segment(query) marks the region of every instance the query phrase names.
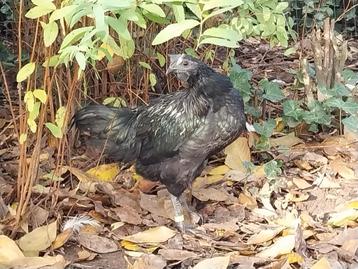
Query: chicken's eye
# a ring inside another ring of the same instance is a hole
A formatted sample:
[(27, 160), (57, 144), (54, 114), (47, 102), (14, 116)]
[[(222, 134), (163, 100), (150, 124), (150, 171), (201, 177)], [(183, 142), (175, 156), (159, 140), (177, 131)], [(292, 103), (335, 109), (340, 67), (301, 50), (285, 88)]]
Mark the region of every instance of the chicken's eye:
[(183, 61), (182, 65), (183, 63), (183, 66), (188, 66), (189, 64), (189, 62), (187, 61)]

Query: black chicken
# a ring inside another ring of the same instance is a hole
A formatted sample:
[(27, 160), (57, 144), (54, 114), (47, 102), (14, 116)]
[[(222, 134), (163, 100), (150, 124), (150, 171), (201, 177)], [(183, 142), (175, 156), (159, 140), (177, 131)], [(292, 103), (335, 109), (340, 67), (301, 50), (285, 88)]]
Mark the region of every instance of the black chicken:
[(238, 90), (234, 88), (228, 77), (218, 73), (200, 61), (189, 55), (170, 55), (170, 65), (166, 73), (176, 73), (177, 78), (186, 84), (188, 89), (172, 93), (153, 100), (148, 106), (142, 106), (135, 108), (112, 108), (101, 105), (90, 105), (77, 112), (74, 117), (74, 123), (78, 129), (89, 135), (89, 145), (96, 147), (104, 148), (103, 152), (112, 160), (124, 163), (135, 162), (136, 172), (151, 181), (159, 181), (165, 185), (170, 193), (175, 212), (175, 221), (180, 229), (184, 229), (184, 217), (180, 198), (182, 193), (203, 170), (207, 159), (212, 155), (220, 151), (234, 140), (246, 129), (245, 124), (244, 105)]

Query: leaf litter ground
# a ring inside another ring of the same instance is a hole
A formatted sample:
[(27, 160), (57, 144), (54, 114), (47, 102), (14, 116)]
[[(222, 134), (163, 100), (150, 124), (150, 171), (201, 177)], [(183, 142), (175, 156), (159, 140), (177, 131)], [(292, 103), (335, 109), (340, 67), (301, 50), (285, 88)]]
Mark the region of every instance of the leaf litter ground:
[[(215, 158), (187, 193), (187, 198), (198, 214), (186, 212), (197, 227), (186, 234), (181, 234), (173, 227), (171, 203), (167, 191), (163, 186), (141, 179), (131, 168), (121, 171), (117, 164), (100, 165), (94, 169), (95, 161), (79, 156), (73, 157), (71, 165), (63, 167), (56, 175), (52, 172), (55, 166), (54, 151), (45, 145), (40, 157), (41, 161), (38, 184), (33, 188), (33, 201), (16, 242), (4, 235), (0, 235), (0, 263), (33, 268), (63, 268), (67, 265), (71, 268), (128, 268), (139, 269), (184, 268), (207, 269), (216, 268), (358, 268), (357, 258), (358, 240), (358, 151), (357, 136), (351, 133), (340, 136), (321, 134), (321, 139), (307, 140), (296, 129), (296, 133), (281, 134), (271, 138), (270, 143), (273, 147), (269, 153), (276, 159), (283, 162), (283, 172), (280, 176), (268, 178), (257, 153), (251, 151), (251, 141), (257, 138), (254, 133), (240, 138), (226, 149), (224, 158)], [(4, 106), (0, 112), (0, 161), (0, 216), (3, 221), (0, 227), (4, 234), (9, 234), (16, 204), (12, 203), (17, 172), (17, 146), (8, 114)], [(241, 47), (240, 65), (253, 71), (254, 79), (259, 80), (264, 76), (279, 79), (288, 85), (293, 81), (292, 75), (287, 72), (287, 65), (297, 69), (297, 59), (281, 57), (282, 52), (270, 49), (264, 44), (249, 44)], [(252, 161), (256, 164), (248, 174), (245, 166), (246, 161)], [(59, 186), (53, 194), (52, 181), (58, 182)], [(58, 197), (54, 206), (49, 203), (54, 196)]]

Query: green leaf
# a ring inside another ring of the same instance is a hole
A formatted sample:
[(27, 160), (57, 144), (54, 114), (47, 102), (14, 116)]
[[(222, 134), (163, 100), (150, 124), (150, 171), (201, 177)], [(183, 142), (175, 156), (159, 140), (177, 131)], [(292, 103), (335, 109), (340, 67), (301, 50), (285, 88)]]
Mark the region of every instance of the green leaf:
[(263, 97), (264, 98), (272, 102), (278, 102), (284, 99), (285, 97), (282, 92), (282, 91), (277, 83), (269, 81), (266, 79), (259, 81), (260, 88), (261, 87), (264, 92)]
[(356, 133), (358, 133), (358, 117), (356, 116), (351, 116), (349, 117), (348, 117), (342, 120), (343, 123), (346, 128)]
[(42, 22), (41, 24), (43, 28), (44, 32), (44, 41), (45, 47), (49, 47), (56, 39), (59, 31), (58, 26), (56, 22), (51, 22), (47, 24)]
[(275, 10), (276, 13), (281, 13), (286, 9), (288, 8), (288, 2), (280, 2), (276, 5)]
[(182, 4), (179, 4), (173, 3), (171, 6), (172, 9), (176, 20), (176, 22), (180, 22), (185, 20), (185, 16), (184, 7)]
[(300, 107), (298, 102), (294, 100), (287, 100), (283, 102), (283, 107), (284, 115), (288, 117), (292, 117), (294, 119), (298, 121), (302, 119), (303, 113), (304, 112)]
[(62, 138), (63, 136), (63, 134), (61, 128), (60, 128), (56, 125), (52, 123), (46, 123), (45, 125), (50, 131), (53, 136), (57, 138)]
[(209, 37), (211, 38), (202, 38), (204, 39), (200, 41), (198, 45), (199, 46), (203, 44), (212, 44), (214, 45), (227, 47), (231, 48), (235, 48), (239, 47), (238, 43), (235, 41), (228, 40), (219, 38)]
[(234, 62), (233, 61), (230, 71), (229, 75), (230, 79), (234, 86), (234, 88), (238, 90), (243, 98), (244, 102), (246, 103), (250, 100), (252, 87), (251, 86), (250, 81), (252, 77), (252, 73), (249, 70), (241, 68), (239, 65)]
[(92, 26), (87, 26), (89, 27), (84, 27), (76, 29), (67, 34), (62, 43), (59, 51), (63, 50), (66, 47), (76, 42), (82, 38), (85, 34), (93, 30), (95, 28)]
[(131, 40), (132, 38), (130, 33), (127, 28), (127, 19), (125, 19), (121, 18), (117, 19), (113, 17), (107, 16), (105, 17), (105, 21), (109, 24), (111, 28), (113, 28), (120, 37), (126, 40)]
[(36, 120), (39, 114), (40, 110), (41, 103), (39, 101), (35, 101), (33, 109), (30, 113), (29, 111), (28, 118), (28, 119), (35, 120)]
[(21, 133), (19, 138), (19, 142), (21, 145), (24, 144), (24, 143), (27, 139), (27, 134), (25, 133)]
[(273, 161), (270, 161), (265, 164), (264, 163), (264, 168), (265, 174), (268, 179), (274, 179), (278, 177), (282, 172), (281, 167), (280, 169), (281, 165), (278, 161), (275, 160), (271, 160)]
[(59, 61), (59, 55), (54, 55), (46, 59), (44, 63), (41, 65), (44, 67), (53, 67), (57, 65)]
[(265, 7), (263, 7), (263, 17), (264, 21), (269, 21), (271, 16), (271, 10), (269, 8)]
[(45, 104), (47, 99), (47, 95), (45, 90), (41, 89), (35, 89), (33, 92), (34, 97), (35, 97), (43, 104)]
[(296, 52), (296, 48), (295, 47), (291, 47), (291, 48), (286, 49), (284, 53), (285, 56), (288, 56)]
[(145, 68), (151, 70), (153, 69), (151, 67), (148, 63), (142, 62), (140, 60), (139, 65), (140, 65)]
[(54, 6), (48, 5), (50, 6), (36, 6), (30, 9), (25, 15), (25, 17), (32, 19), (36, 19), (45, 15), (46, 15), (56, 9), (56, 6), (52, 3), (50, 3)]
[(33, 95), (33, 92), (31, 91), (27, 91), (24, 96), (24, 101), (26, 104), (26, 105), (28, 112), (29, 112), (33, 111), (34, 107), (35, 99)]
[(166, 17), (166, 15), (165, 13), (160, 6), (156, 4), (147, 3), (143, 3), (139, 5), (141, 8), (157, 16), (162, 17)]
[(186, 30), (191, 29), (200, 24), (199, 22), (195, 20), (189, 19), (190, 20), (185, 20), (179, 23), (175, 23), (167, 26), (162, 30), (158, 33), (158, 34), (154, 39), (152, 43), (152, 45), (157, 45), (165, 42), (175, 37), (179, 36)]
[(254, 123), (254, 127), (257, 133), (267, 138), (270, 137), (273, 133), (274, 129), (276, 125), (276, 121), (274, 119), (270, 119), (260, 124), (258, 123)]
[(159, 62), (160, 67), (163, 67), (165, 65), (166, 61), (166, 59), (161, 53), (157, 52), (156, 51), (157, 58)]
[(33, 119), (29, 118), (27, 119), (27, 123), (32, 133), (35, 133), (37, 129), (37, 125), (35, 121)]
[(213, 27), (204, 31), (203, 36), (209, 36), (217, 38), (226, 39), (235, 42), (240, 41), (242, 38), (241, 34), (239, 32), (229, 28), (217, 27)]
[(16, 79), (17, 82), (21, 82), (28, 78), (34, 71), (36, 66), (34, 62), (30, 62), (21, 68), (17, 74)]
[(215, 0), (203, 1), (201, 0), (200, 3), (204, 3), (203, 11), (207, 11), (215, 8), (230, 7), (231, 9), (243, 4), (244, 2), (241, 0)]
[(64, 119), (65, 119), (66, 107), (62, 106), (57, 110), (55, 118), (55, 121), (56, 123), (59, 128), (62, 128), (63, 127)]
[(155, 74), (151, 73), (150, 74), (149, 76), (150, 84), (153, 88), (156, 84), (157, 82), (157, 80)]
[(346, 100), (346, 101), (342, 103), (341, 109), (342, 109), (346, 112), (352, 114), (354, 114), (358, 113), (358, 105), (357, 101), (356, 101), (353, 99), (350, 99)]
[(199, 4), (190, 3), (186, 3), (186, 5), (191, 12), (199, 19), (203, 18), (202, 17), (202, 12), (200, 7)]
[(105, 18), (104, 14), (105, 12), (102, 6), (103, 5), (96, 4), (94, 5), (93, 6), (93, 15), (95, 19), (95, 22), (96, 28), (99, 32), (106, 33), (108, 32), (108, 27), (106, 23), (105, 22)]
[(65, 6), (59, 9), (54, 10), (51, 15), (49, 19), (49, 22), (53, 22), (55, 21), (63, 18), (75, 11), (78, 6), (79, 5), (68, 5), (70, 6)]
[(81, 70), (85, 70), (86, 66), (86, 59), (85, 55), (81, 52), (78, 52), (75, 54), (75, 58)]

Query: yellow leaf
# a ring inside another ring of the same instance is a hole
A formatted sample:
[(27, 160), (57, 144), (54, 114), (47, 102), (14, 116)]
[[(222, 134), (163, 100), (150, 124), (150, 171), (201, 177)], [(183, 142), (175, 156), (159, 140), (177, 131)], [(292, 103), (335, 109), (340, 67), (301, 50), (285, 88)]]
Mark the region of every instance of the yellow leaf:
[(293, 249), (295, 245), (295, 235), (287, 235), (289, 236), (282, 237), (278, 239), (275, 243), (266, 249), (262, 251), (257, 254), (258, 257), (267, 258), (275, 258), (281, 255), (287, 254), (291, 252)]
[(276, 132), (280, 132), (285, 128), (285, 124), (282, 118), (280, 117), (279, 117), (275, 119), (276, 123), (275, 130)]
[(27, 234), (26, 234), (18, 240), (19, 247), (24, 251), (27, 252), (37, 252), (42, 251), (47, 249), (56, 238), (57, 232), (57, 221), (56, 221), (52, 223), (51, 224), (39, 227), (35, 229), (31, 232)]
[(209, 185), (216, 183), (223, 180), (223, 175), (217, 174), (219, 175), (212, 175), (201, 177), (196, 178), (194, 182), (193, 183), (192, 188), (193, 190), (197, 190), (201, 189), (206, 186)]
[(230, 172), (230, 168), (228, 166), (224, 165), (219, 165), (221, 166), (218, 166), (212, 169), (208, 172), (208, 174), (213, 175), (225, 175), (229, 170)]
[(21, 82), (25, 80), (27, 78), (34, 72), (35, 68), (35, 63), (31, 62), (21, 68), (17, 74), (16, 79), (17, 82)]
[(352, 209), (347, 209), (337, 213), (334, 213), (330, 214), (330, 218), (327, 223), (333, 226), (344, 226), (351, 221), (353, 221), (357, 219), (358, 217), (358, 210), (351, 208)]
[(358, 209), (358, 200), (352, 200), (354, 201), (350, 201), (347, 205), (347, 208), (351, 208)]
[(255, 198), (248, 194), (240, 193), (239, 196), (239, 203), (250, 209), (258, 208), (257, 207), (257, 203)]
[(274, 147), (279, 146), (291, 147), (298, 144), (302, 143), (303, 141), (297, 137), (296, 137), (294, 132), (293, 132), (286, 135), (276, 138), (269, 138), (270, 144), (270, 145)]
[(19, 259), (24, 257), (24, 255), (14, 241), (8, 237), (4, 235), (0, 235), (0, 265), (11, 265), (12, 262)]
[(29, 112), (33, 111), (34, 107), (35, 101), (33, 94), (33, 92), (31, 91), (27, 91), (24, 96), (24, 101), (26, 104), (26, 105), (28, 112)]
[(121, 241), (121, 246), (127, 250), (136, 251), (142, 250), (141, 249), (141, 247), (137, 244), (130, 241), (124, 240)]
[(304, 258), (302, 256), (295, 252), (294, 252), (287, 254), (287, 261), (291, 264), (296, 263), (300, 263), (304, 262)]
[(22, 133), (21, 135), (20, 133), (19, 143), (22, 144), (27, 140), (27, 134), (26, 133)]
[(102, 60), (106, 55), (105, 51), (103, 50), (106, 50), (110, 56), (113, 56), (114, 52), (111, 46), (107, 43), (102, 43), (102, 45), (101, 45), (99, 50), (98, 51), (98, 56), (97, 54), (98, 60)]
[(246, 171), (246, 169), (244, 165), (245, 162), (247, 162), (251, 161), (251, 157), (250, 148), (249, 149), (247, 138), (243, 137), (239, 137), (238, 139), (233, 142), (233, 143), (226, 147), (225, 151), (226, 155), (225, 164), (232, 169), (236, 170), (245, 171)]
[(325, 257), (323, 257), (310, 268), (312, 269), (330, 269), (333, 267), (331, 267), (329, 262), (328, 261)]
[(349, 167), (347, 165), (342, 159), (338, 159), (331, 161), (329, 164), (329, 166), (334, 172), (339, 174), (342, 178), (347, 179), (353, 179), (358, 178), (355, 176), (355, 172)]
[(160, 227), (151, 228), (145, 231), (124, 237), (123, 240), (132, 241), (130, 242), (139, 243), (162, 243), (173, 237), (176, 233), (176, 232), (164, 226), (158, 226)]
[(106, 164), (102, 165), (89, 169), (86, 173), (88, 175), (94, 177), (100, 181), (113, 181), (116, 177), (120, 171), (118, 164), (114, 163), (110, 164)]

